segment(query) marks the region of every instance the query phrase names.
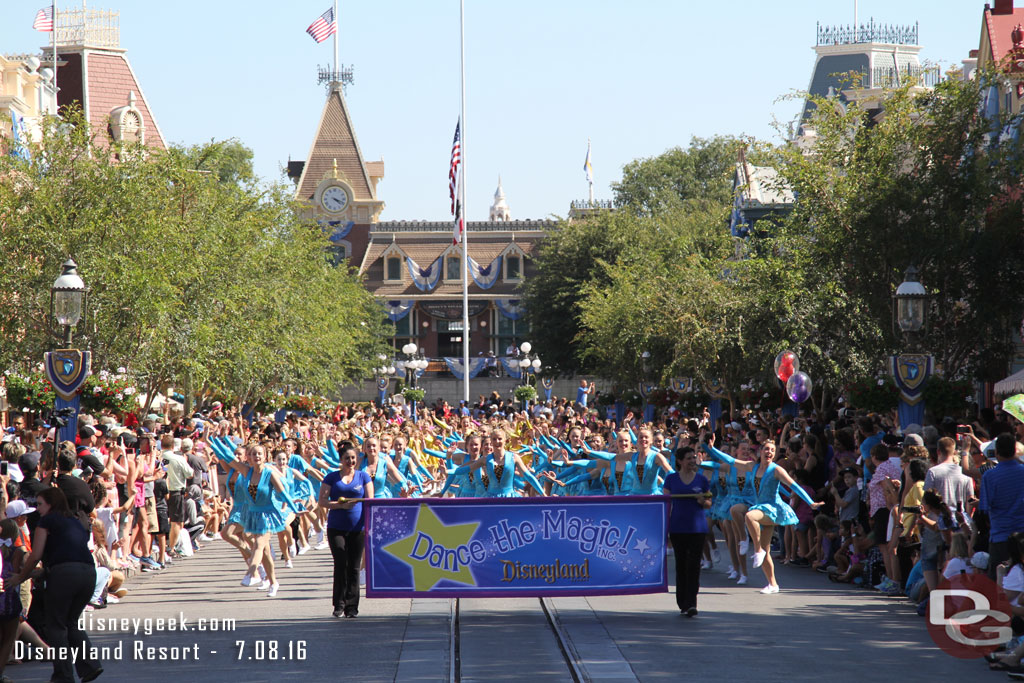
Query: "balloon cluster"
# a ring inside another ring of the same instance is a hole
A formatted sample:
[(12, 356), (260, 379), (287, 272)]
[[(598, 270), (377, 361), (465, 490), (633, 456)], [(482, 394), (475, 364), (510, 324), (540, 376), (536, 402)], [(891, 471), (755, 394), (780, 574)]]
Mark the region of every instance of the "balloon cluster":
[(811, 378), (805, 373), (799, 370), (800, 365), (798, 357), (794, 352), (787, 350), (778, 354), (774, 363), (775, 373), (779, 380), (785, 384), (787, 394), (794, 403), (802, 403), (810, 397), (813, 386)]

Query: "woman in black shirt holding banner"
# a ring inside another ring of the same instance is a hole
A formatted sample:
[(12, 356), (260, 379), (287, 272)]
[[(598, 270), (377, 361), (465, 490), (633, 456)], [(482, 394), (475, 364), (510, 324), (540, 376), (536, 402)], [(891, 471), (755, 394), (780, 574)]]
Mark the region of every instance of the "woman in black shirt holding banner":
[[(36, 565), (42, 560), (45, 573), (44, 606), (45, 622), (45, 635), (48, 646), (55, 648), (73, 648), (76, 656), (74, 667), (83, 682), (92, 681), (104, 672), (99, 663), (92, 658), (92, 646), (87, 634), (79, 628), (79, 619), (95, 589), (96, 579), (95, 565), (88, 547), (89, 533), (78, 519), (71, 514), (66, 497), (59, 488), (47, 488), (38, 494), (36, 506), (41, 516), (32, 539), (32, 551), (26, 560), (23, 568), (4, 588), (13, 588), (29, 578)], [(74, 683), (75, 678), (70, 655), (54, 660), (52, 681), (63, 683)]]

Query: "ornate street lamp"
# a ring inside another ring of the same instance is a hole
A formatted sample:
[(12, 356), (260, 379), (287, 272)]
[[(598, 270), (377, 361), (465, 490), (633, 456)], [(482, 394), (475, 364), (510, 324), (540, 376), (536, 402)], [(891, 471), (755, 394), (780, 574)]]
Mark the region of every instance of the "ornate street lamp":
[(520, 346), (520, 355), (517, 362), (526, 382), (536, 384), (536, 375), (540, 373), (542, 362), (537, 354), (529, 354), (533, 349), (531, 342), (523, 342)]
[(904, 281), (899, 285), (893, 298), (895, 302), (894, 311), (895, 321), (901, 331), (913, 346), (913, 337), (923, 330), (927, 321), (927, 310), (930, 297), (918, 278), (918, 269), (912, 265), (906, 269)]
[(64, 348), (70, 348), (72, 343), (72, 330), (82, 318), (87, 292), (84, 282), (77, 272), (77, 265), (74, 260), (68, 259), (63, 265), (62, 273), (54, 282), (51, 288), (50, 314), (62, 328), (62, 336)]
[(893, 311), (894, 323), (904, 335), (909, 352), (889, 357), (889, 371), (900, 392), (899, 401), (899, 417), (901, 425), (923, 424), (925, 407), (922, 393), (934, 367), (934, 359), (919, 347), (920, 336), (927, 324), (928, 310), (931, 297), (918, 279), (918, 269), (912, 265), (906, 271), (904, 280), (895, 290)]

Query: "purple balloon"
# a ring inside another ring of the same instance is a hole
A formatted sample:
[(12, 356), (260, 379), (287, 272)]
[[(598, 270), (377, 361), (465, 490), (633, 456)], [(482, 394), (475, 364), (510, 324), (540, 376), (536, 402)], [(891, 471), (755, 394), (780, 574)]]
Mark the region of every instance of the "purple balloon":
[(811, 378), (805, 372), (799, 371), (791, 375), (786, 384), (786, 392), (790, 399), (795, 403), (801, 403), (810, 398), (813, 386)]

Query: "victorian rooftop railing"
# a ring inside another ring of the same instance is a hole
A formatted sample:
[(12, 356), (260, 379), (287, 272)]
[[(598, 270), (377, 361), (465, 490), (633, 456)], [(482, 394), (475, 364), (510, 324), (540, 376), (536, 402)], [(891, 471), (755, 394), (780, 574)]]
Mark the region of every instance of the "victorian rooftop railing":
[(919, 28), (918, 24), (902, 26), (883, 24), (876, 24), (872, 18), (868, 24), (861, 24), (857, 26), (824, 26), (817, 24), (817, 46), (869, 43), (877, 43), (901, 45), (918, 45), (919, 35)]
[(115, 11), (87, 8), (75, 9), (58, 10), (55, 29), (57, 45), (88, 45), (98, 47), (119, 48), (119, 13)]

